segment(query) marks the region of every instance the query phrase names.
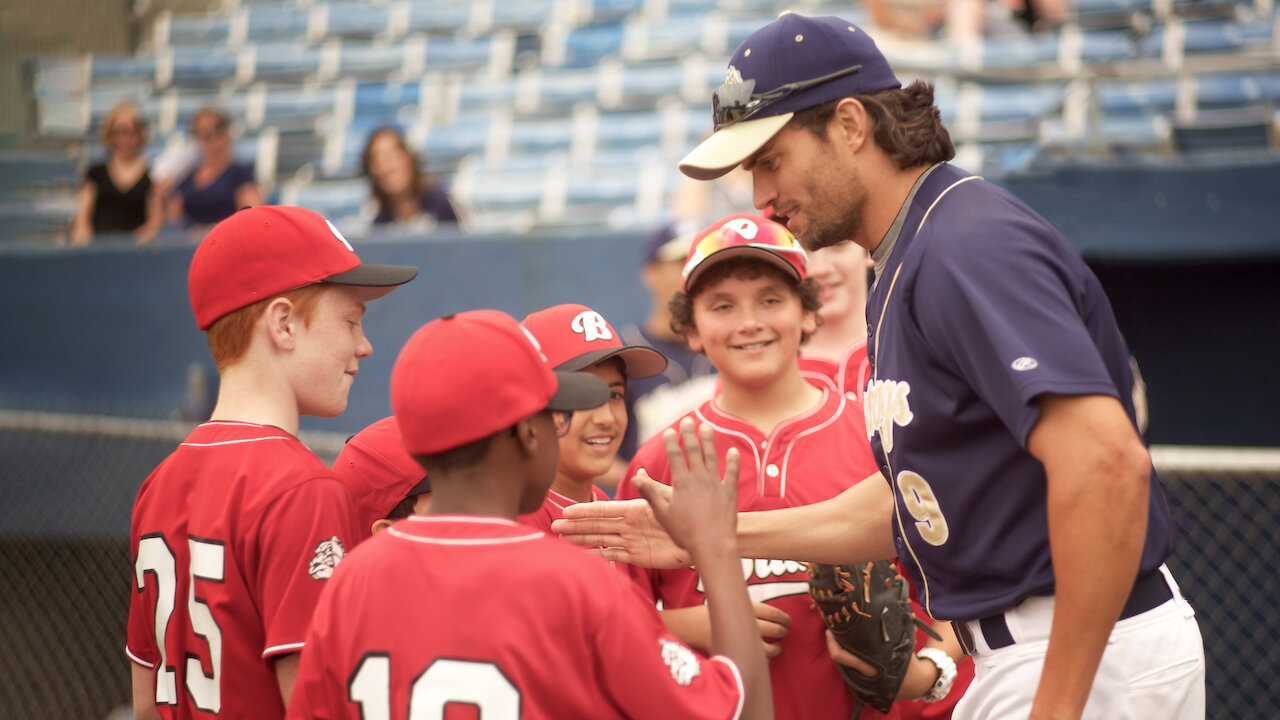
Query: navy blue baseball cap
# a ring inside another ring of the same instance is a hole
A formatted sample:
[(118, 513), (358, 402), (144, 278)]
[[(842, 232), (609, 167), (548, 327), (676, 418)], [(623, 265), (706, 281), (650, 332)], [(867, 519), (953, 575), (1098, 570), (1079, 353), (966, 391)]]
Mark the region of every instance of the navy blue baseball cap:
[(812, 17), (786, 12), (775, 21), (752, 34), (736, 50), (729, 63), (726, 80), (713, 95), (714, 132), (680, 161), (679, 168), (685, 175), (702, 181), (721, 177), (754, 153), (787, 124), (795, 112), (833, 100), (902, 86), (872, 38), (854, 24), (834, 16)]

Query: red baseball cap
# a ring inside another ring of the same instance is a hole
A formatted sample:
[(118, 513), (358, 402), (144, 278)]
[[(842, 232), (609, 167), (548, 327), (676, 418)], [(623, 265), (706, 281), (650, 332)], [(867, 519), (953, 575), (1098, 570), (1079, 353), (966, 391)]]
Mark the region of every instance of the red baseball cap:
[(199, 329), (205, 330), (222, 316), (254, 303), (309, 284), (324, 283), (392, 288), (412, 280), (418, 274), (418, 268), (407, 266), (362, 264), (351, 246), (333, 224), (312, 210), (287, 206), (261, 206), (240, 210), (216, 225), (196, 249), (189, 271), (189, 294)]
[(552, 367), (560, 371), (580, 371), (612, 357), (619, 357), (625, 363), (627, 379), (645, 378), (664, 372), (668, 359), (655, 349), (645, 346), (624, 345), (616, 331), (600, 314), (583, 305), (563, 304), (530, 314), (520, 324), (534, 336)]
[(386, 517), (399, 502), (408, 496), (431, 492), (431, 486), (425, 470), (404, 448), (398, 424), (393, 416), (375, 422), (350, 438), (339, 454), (333, 467), (334, 474), (348, 489), (356, 508), (361, 529), (366, 539), (375, 521)]
[(735, 214), (720, 219), (700, 232), (693, 241), (682, 273), (684, 278), (683, 289), (688, 292), (702, 272), (715, 263), (732, 257), (751, 256), (772, 263), (800, 282), (806, 279), (807, 255), (797, 240), (785, 226), (759, 215), (747, 214)]
[(440, 318), (424, 325), (410, 337), (396, 360), (391, 377), (391, 402), (407, 451), (414, 455), (440, 453), (488, 436), (546, 409), (568, 411), (599, 407), (609, 399), (608, 386), (591, 374), (553, 371), (534, 336), (509, 315), (495, 310), (476, 310)]

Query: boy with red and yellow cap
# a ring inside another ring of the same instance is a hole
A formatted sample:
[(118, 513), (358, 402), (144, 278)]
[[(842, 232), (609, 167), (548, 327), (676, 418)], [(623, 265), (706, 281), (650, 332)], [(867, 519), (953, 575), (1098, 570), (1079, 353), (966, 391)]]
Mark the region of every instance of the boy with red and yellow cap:
[(416, 267), (363, 265), (343, 236), (319, 214), (295, 207), (258, 207), (240, 211), (216, 226), (195, 251), (189, 274), (189, 292), (198, 327), (205, 332), (222, 380), (211, 419), (199, 426), (141, 485), (132, 514), (131, 546), (134, 569), (126, 651), (132, 662), (133, 705), (137, 718), (283, 717), (310, 615), (329, 576), (358, 538), (349, 496), (328, 467), (296, 438), (301, 414), (329, 417), (342, 413), (360, 361), (373, 351), (361, 325), (367, 303), (415, 277)]
[[(740, 511), (753, 511), (805, 505), (832, 497), (877, 471), (868, 444), (848, 441), (866, 433), (861, 406), (827, 383), (809, 382), (797, 362), (802, 345), (817, 328), (818, 286), (807, 275), (807, 255), (786, 227), (759, 216), (742, 214), (725, 217), (702, 231), (692, 242), (685, 265), (683, 288), (672, 301), (673, 326), (683, 332), (692, 348), (706, 353), (720, 375), (720, 392), (688, 416), (715, 429), (715, 451), (722, 456), (734, 449), (743, 457), (738, 496)], [(856, 705), (827, 650), (825, 623), (811, 607), (804, 562), (742, 561), (768, 651), (777, 718), (848, 720)], [(668, 627), (696, 647), (705, 633), (706, 617), (699, 576), (695, 570), (646, 570), (622, 565), (663, 608)], [(640, 447), (618, 492), (619, 499), (638, 496), (631, 478), (640, 473), (665, 484), (670, 470), (660, 443), (652, 440)], [(865, 707), (862, 718), (887, 717)]]

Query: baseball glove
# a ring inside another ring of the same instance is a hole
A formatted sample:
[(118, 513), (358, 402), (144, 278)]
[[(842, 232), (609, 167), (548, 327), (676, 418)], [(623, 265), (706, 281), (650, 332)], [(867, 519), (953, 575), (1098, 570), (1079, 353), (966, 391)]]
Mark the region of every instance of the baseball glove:
[(869, 705), (881, 713), (889, 713), (914, 654), (916, 625), (937, 638), (936, 632), (914, 618), (907, 583), (890, 560), (864, 563), (843, 565), (808, 564), (809, 592), (818, 611), (840, 647), (877, 669), (877, 675), (868, 676), (837, 662), (837, 668), (858, 700), (853, 716), (857, 717), (863, 705)]

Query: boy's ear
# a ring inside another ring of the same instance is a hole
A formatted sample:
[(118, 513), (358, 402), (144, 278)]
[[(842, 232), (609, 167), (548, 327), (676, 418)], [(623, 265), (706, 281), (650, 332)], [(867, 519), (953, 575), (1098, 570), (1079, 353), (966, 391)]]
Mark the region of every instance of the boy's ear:
[(523, 454), (528, 457), (535, 455), (538, 449), (538, 442), (542, 439), (538, 429), (533, 421), (536, 415), (518, 421), (514, 429), (514, 436)]
[(685, 336), (686, 342), (690, 349), (695, 353), (704, 351), (704, 347), (696, 327), (692, 324), (685, 328)]
[(384, 530), (394, 525), (397, 520), (386, 519), (388, 518), (383, 518), (374, 521), (371, 527), (371, 531), (375, 535)]
[(811, 337), (817, 330), (821, 323), (821, 320), (816, 312), (806, 310), (803, 315), (801, 325), (802, 333), (807, 337)]
[(269, 337), (278, 348), (284, 350), (293, 350), (296, 344), (296, 330), (294, 322), (296, 315), (293, 303), (288, 298), (278, 297), (270, 301), (263, 315)]

